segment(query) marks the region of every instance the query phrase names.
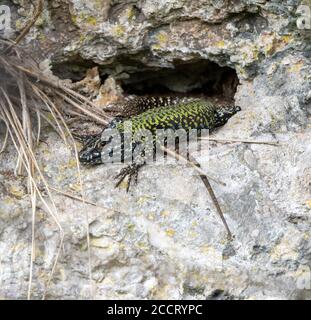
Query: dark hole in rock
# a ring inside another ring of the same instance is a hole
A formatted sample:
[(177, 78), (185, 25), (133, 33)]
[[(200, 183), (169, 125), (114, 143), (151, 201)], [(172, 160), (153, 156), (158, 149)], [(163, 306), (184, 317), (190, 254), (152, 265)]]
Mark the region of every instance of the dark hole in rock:
[[(55, 75), (62, 79), (70, 79), (74, 82), (80, 81), (85, 77), (87, 70), (88, 70), (96, 66), (98, 65), (93, 62), (88, 60), (85, 60), (79, 56), (72, 57), (70, 61), (62, 62), (64, 61), (58, 62), (58, 58), (59, 57), (55, 56), (52, 62), (52, 70)], [(104, 80), (106, 79), (101, 79)]]
[(126, 94), (145, 95), (171, 95), (190, 96), (212, 98), (220, 102), (233, 102), (239, 81), (235, 70), (228, 67), (221, 67), (215, 63), (206, 60), (198, 62), (183, 64), (177, 64), (175, 68), (169, 69), (148, 70), (130, 74), (128, 79), (122, 80), (122, 87)]

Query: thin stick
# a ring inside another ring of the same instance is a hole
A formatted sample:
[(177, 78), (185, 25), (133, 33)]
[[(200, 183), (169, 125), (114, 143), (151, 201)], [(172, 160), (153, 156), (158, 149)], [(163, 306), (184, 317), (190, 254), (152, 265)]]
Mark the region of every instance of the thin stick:
[[(178, 160), (179, 157), (184, 160), (188, 163), (193, 167), (200, 173), (200, 177), (202, 180), (209, 193), (218, 213), (225, 227), (228, 234), (229, 239), (232, 239), (232, 234), (225, 219), (224, 215), (220, 207), (219, 203), (211, 186), (208, 179), (208, 177), (204, 171), (201, 168), (200, 164), (192, 156), (190, 160), (189, 160), (185, 158), (176, 152), (172, 150), (168, 149), (163, 146), (160, 146), (160, 148)], [(209, 179), (210, 179), (216, 182), (225, 186), (225, 184), (224, 183), (213, 178), (209, 177)]]
[[(31, 77), (43, 83), (56, 89), (62, 90), (64, 92), (73, 96), (77, 99), (80, 98), (86, 103), (86, 98), (79, 94), (64, 86), (59, 83), (57, 83), (48, 79), (44, 76), (38, 73), (32, 71), (22, 66), (16, 65), (11, 66), (20, 70), (21, 70)], [(111, 118), (103, 114), (98, 115), (99, 109), (94, 104), (88, 101), (87, 105), (93, 108), (92, 110), (88, 110), (82, 107), (77, 103), (76, 103), (69, 97), (61, 93), (62, 92), (55, 91), (56, 95), (57, 94), (69, 103), (74, 107), (79, 110), (86, 115), (98, 122), (102, 124), (107, 125)], [(108, 120), (104, 120), (104, 118), (107, 119)], [(97, 116), (96, 114), (97, 111)]]
[(55, 91), (55, 93), (61, 97), (66, 101), (79, 110), (85, 114), (89, 116), (89, 117), (94, 119), (100, 123), (105, 125), (109, 124), (107, 123), (109, 122), (96, 115), (90, 111), (82, 107), (77, 103), (76, 103), (71, 99), (67, 96), (59, 92)]
[[(232, 234), (225, 219), (224, 215), (217, 199), (209, 181), (207, 176), (205, 175), (200, 175), (200, 177), (209, 193), (211, 198), (222, 221), (226, 229), (228, 236), (229, 239), (232, 239)], [(191, 160), (199, 169), (200, 165), (197, 161), (197, 160), (192, 157), (191, 156)]]
[(223, 186), (225, 186), (227, 185), (223, 182), (213, 177), (209, 176), (195, 163), (194, 162), (187, 159), (176, 152), (167, 148), (163, 146), (160, 146), (161, 149), (166, 152), (173, 157), (178, 160), (180, 158), (185, 161), (190, 165), (201, 175), (207, 176), (209, 179)]
[(56, 123), (58, 129), (54, 130), (60, 134), (60, 136), (66, 145), (68, 144), (67, 141), (65, 133), (60, 123), (57, 119), (57, 115), (55, 111), (55, 108), (53, 108), (53, 104), (51, 100), (36, 86), (32, 84), (31, 85), (31, 86), (33, 90), (38, 96), (48, 109), (49, 114), (51, 114), (54, 120), (54, 123)]
[(8, 125), (4, 119), (2, 119), (5, 123), (6, 127), (6, 131), (3, 144), (1, 150), (0, 149), (0, 154), (3, 153), (6, 148), (8, 140), (9, 133), (8, 126)]
[(27, 299), (30, 300), (31, 298), (31, 292), (33, 276), (33, 265), (35, 258), (35, 228), (36, 212), (37, 194), (36, 190), (34, 186), (34, 182), (32, 180), (30, 183), (31, 192), (32, 212), (32, 224), (31, 231), (32, 229), (31, 236), (31, 252), (29, 274), (28, 288)]
[(43, 10), (43, 0), (38, 0), (34, 15), (31, 19), (30, 21), (22, 31), (20, 35), (16, 38), (14, 42), (15, 42), (14, 45), (18, 44), (27, 34), (35, 23), (41, 14)]
[(102, 209), (114, 212), (119, 212), (116, 210), (101, 206), (95, 203), (82, 198), (77, 196), (60, 190), (53, 187), (49, 186), (49, 188), (57, 193), (77, 201), (82, 202), (86, 204), (88, 204)]
[(41, 132), (41, 118), (40, 111), (38, 107), (34, 102), (33, 100), (34, 106), (35, 104), (35, 109), (37, 118), (37, 122), (38, 126), (37, 132), (36, 145), (38, 145), (40, 140)]
[(281, 145), (279, 141), (275, 142), (265, 141), (247, 140), (233, 139), (222, 139), (205, 137), (201, 137), (200, 140), (215, 141), (215, 142), (226, 143), (234, 143), (236, 142), (240, 143), (255, 144), (263, 144), (268, 145), (279, 146)]

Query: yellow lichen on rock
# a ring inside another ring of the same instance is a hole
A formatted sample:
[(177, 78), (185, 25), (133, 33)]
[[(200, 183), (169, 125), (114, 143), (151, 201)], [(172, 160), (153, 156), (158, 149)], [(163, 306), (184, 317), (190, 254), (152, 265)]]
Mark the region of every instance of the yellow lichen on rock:
[(130, 19), (130, 21), (134, 19), (135, 17), (135, 12), (133, 8), (134, 7), (130, 7), (129, 9), (128, 7), (127, 13), (127, 17), (129, 21)]
[(11, 186), (8, 191), (9, 191), (10, 194), (17, 198), (21, 199), (25, 194), (24, 190), (20, 187), (15, 186)]
[(298, 73), (302, 70), (300, 69), (305, 65), (301, 62), (297, 62), (292, 65), (290, 67), (288, 70), (290, 73)]
[(165, 232), (167, 236), (172, 237), (176, 234), (176, 231), (173, 229), (167, 229)]
[(215, 44), (216, 47), (220, 48), (224, 48), (226, 44), (225, 41), (221, 40), (222, 41), (217, 41)]
[(169, 39), (169, 37), (167, 33), (163, 31), (161, 31), (155, 36), (156, 42), (156, 43), (152, 45), (152, 48), (157, 50), (158, 49), (164, 48), (167, 44)]
[(125, 27), (119, 24), (118, 24), (116, 25), (112, 28), (112, 30), (113, 34), (117, 37), (123, 37), (125, 33), (126, 29), (125, 31)]
[(87, 24), (94, 26), (96, 26), (98, 24), (97, 19), (93, 16), (91, 16), (86, 19)]
[(168, 217), (170, 214), (170, 212), (166, 210), (162, 210), (160, 214), (162, 217)]

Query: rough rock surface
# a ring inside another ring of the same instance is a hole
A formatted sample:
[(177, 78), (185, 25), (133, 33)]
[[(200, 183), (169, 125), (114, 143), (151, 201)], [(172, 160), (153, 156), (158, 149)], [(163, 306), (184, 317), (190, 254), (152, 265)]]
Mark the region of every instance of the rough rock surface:
[[(123, 187), (113, 191), (113, 177), (120, 167), (102, 166), (82, 170), (86, 198), (100, 207), (80, 203), (55, 193), (57, 215), (65, 234), (64, 246), (46, 297), (61, 299), (89, 297), (88, 254), (86, 247), (86, 211), (89, 219), (93, 292), (96, 298), (134, 299), (139, 298), (214, 299), (311, 299), (311, 241), (310, 237), (311, 217), (311, 127), (310, 122), (311, 94), (310, 31), (297, 29), (295, 12), (300, 1), (152, 0), (130, 1), (58, 1), (50, 2), (37, 26), (27, 39), (31, 46), (34, 42), (44, 53), (47, 48), (56, 74), (73, 78), (87, 67), (99, 65), (103, 73), (125, 83), (139, 81), (140, 76), (171, 69), (186, 63), (203, 63), (207, 60), (236, 70), (240, 83), (234, 100), (243, 109), (214, 135), (219, 138), (255, 139), (282, 142), (280, 146), (249, 144), (206, 144), (201, 155), (196, 156), (204, 169), (226, 183), (226, 187), (212, 183), (235, 237), (233, 242), (226, 241), (226, 233), (200, 180), (193, 171), (184, 165), (152, 166), (144, 168), (140, 174), (140, 184), (127, 195)], [(15, 156), (12, 148), (0, 158), (0, 298), (22, 298), (26, 296), (29, 267), (31, 228), (31, 210), (22, 179), (16, 180), (12, 175)], [(72, 153), (52, 131), (45, 138), (38, 151), (38, 158), (52, 186), (71, 193), (79, 192), (76, 169)], [(33, 298), (41, 297), (58, 248), (59, 231), (44, 207), (40, 206), (36, 222), (36, 256), (34, 273)], [(26, 19), (21, 16), (29, 9), (28, 1), (13, 1), (19, 6), (16, 28)], [(191, 84), (176, 82), (165, 84), (173, 91), (187, 91)]]

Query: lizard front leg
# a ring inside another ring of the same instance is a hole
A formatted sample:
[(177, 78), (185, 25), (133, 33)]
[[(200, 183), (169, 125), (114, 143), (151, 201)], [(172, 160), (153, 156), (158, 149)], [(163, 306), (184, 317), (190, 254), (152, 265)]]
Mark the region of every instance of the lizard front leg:
[(118, 187), (124, 179), (128, 176), (128, 180), (126, 192), (127, 191), (128, 193), (133, 177), (135, 185), (137, 185), (138, 179), (138, 173), (141, 167), (142, 168), (146, 163), (147, 157), (152, 155), (153, 153), (153, 149), (149, 150), (150, 151), (146, 153), (146, 151), (143, 146), (143, 142), (141, 141), (137, 141), (133, 143), (132, 148), (132, 154), (134, 158), (133, 162), (125, 168), (121, 169), (120, 173), (114, 178), (119, 180), (118, 181), (114, 187)]
[(122, 169), (121, 169), (120, 173), (116, 176), (115, 175), (115, 179), (119, 179), (115, 186), (117, 188), (128, 175), (128, 180), (126, 192), (127, 191), (128, 193), (132, 179), (134, 178), (134, 181), (135, 185), (137, 184), (138, 180), (138, 173), (141, 167), (142, 167), (147, 163), (135, 163), (135, 162), (130, 165)]

